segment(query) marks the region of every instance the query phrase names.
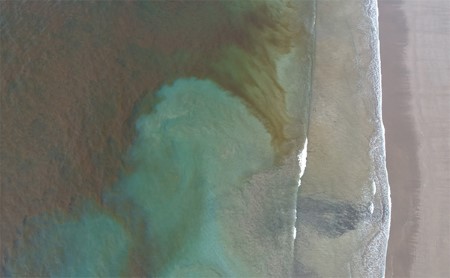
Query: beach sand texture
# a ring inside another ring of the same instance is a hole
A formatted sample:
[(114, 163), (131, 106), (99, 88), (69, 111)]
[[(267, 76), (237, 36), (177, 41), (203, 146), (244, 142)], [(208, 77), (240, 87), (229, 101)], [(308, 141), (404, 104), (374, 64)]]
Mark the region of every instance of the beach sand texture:
[(450, 208), (450, 197), (448, 187), (450, 183), (450, 56), (450, 2), (437, 0), (427, 1), (383, 1), (379, 2), (380, 12), (380, 29), (383, 93), (383, 112), (386, 132), (387, 163), (392, 195), (392, 220), (387, 259), (386, 277), (450, 277), (450, 268), (448, 261), (450, 254), (450, 219), (448, 215)]

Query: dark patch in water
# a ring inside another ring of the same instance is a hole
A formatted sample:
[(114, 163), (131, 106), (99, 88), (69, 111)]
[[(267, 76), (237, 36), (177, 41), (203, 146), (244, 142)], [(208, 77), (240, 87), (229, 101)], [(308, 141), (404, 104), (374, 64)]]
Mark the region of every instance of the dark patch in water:
[(356, 229), (358, 225), (367, 215), (368, 209), (364, 207), (345, 202), (335, 202), (324, 200), (320, 200), (309, 198), (303, 198), (299, 200), (297, 208), (297, 216), (301, 223), (313, 227), (319, 233), (329, 237), (335, 238), (341, 236), (345, 233)]
[(311, 269), (307, 267), (300, 262), (295, 262), (294, 265), (294, 277), (311, 278), (315, 277), (319, 277), (319, 275)]

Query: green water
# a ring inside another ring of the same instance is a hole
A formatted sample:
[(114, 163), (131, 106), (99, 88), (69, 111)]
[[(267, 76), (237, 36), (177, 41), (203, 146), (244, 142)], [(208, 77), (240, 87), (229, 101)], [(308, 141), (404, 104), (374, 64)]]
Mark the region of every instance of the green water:
[(33, 233), (32, 237), (25, 241), (19, 241), (17, 247), (18, 255), (10, 267), (10, 275), (17, 277), (91, 277), (98, 276), (107, 277), (116, 276), (120, 273), (128, 254), (129, 240), (125, 231), (117, 222), (88, 203), (78, 217), (65, 217), (61, 215), (45, 215), (31, 220), (27, 225), (26, 233)]
[[(126, 259), (127, 247), (139, 245), (148, 247), (137, 256), (147, 275), (174, 277), (187, 276), (234, 276), (251, 275), (250, 270), (228, 251), (221, 226), (224, 222), (233, 223), (217, 214), (217, 210), (226, 206), (235, 191), (241, 190), (245, 182), (251, 175), (272, 166), (274, 155), (270, 136), (260, 122), (249, 112), (242, 102), (210, 81), (192, 78), (176, 80), (173, 84), (162, 87), (157, 95), (160, 101), (151, 114), (141, 116), (136, 124), (137, 136), (129, 152), (132, 172), (122, 178), (111, 192), (106, 193), (104, 199), (108, 213), (86, 210), (78, 220), (45, 223), (44, 228), (32, 237), (33, 244), (25, 246), (19, 256), (30, 269), (30, 273), (40, 273), (52, 276), (117, 276), (127, 270), (123, 266)], [(144, 227), (141, 236), (136, 235), (139, 231), (138, 224)], [(109, 211), (115, 212), (114, 218), (109, 215)], [(130, 240), (126, 233), (134, 235)], [(124, 227), (118, 223), (128, 223)]]
[[(221, 239), (221, 233), (217, 224), (220, 220), (215, 211), (227, 201), (226, 194), (240, 187), (249, 176), (256, 171), (270, 166), (274, 155), (270, 143), (270, 137), (260, 122), (250, 114), (240, 100), (232, 96), (210, 81), (192, 78), (176, 80), (173, 85), (163, 87), (156, 95), (161, 99), (154, 112), (139, 119), (136, 125), (138, 133), (137, 138), (130, 152), (135, 169), (133, 173), (120, 182), (118, 192), (121, 196), (118, 205), (125, 199), (131, 200), (134, 210), (139, 210), (145, 219), (147, 237), (156, 252), (149, 252), (148, 257), (152, 266), (152, 271), (169, 275), (174, 271), (186, 271), (185, 267), (200, 272), (212, 270), (223, 275), (231, 276), (241, 273), (237, 262), (226, 254)], [(134, 217), (134, 213), (125, 217)]]

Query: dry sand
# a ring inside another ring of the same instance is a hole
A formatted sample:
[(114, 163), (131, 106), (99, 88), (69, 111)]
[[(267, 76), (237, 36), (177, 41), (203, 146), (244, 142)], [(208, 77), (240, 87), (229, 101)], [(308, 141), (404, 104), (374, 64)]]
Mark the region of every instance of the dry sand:
[(379, 4), (380, 12), (380, 28), (383, 89), (383, 110), (386, 133), (387, 163), (391, 188), (392, 206), (392, 218), (390, 239), (388, 249), (386, 277), (450, 277), (450, 247), (450, 219), (448, 215), (450, 208), (450, 196), (448, 187), (450, 183), (450, 15), (450, 2), (445, 0), (419, 1), (394, 1), (380, 0)]

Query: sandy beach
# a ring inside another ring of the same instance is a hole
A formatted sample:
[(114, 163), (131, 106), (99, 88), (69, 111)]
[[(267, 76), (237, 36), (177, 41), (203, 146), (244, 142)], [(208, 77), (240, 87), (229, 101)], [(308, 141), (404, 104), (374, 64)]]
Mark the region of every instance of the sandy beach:
[(450, 2), (437, 0), (429, 1), (395, 1), (379, 0), (381, 54), (383, 89), (383, 115), (386, 132), (387, 163), (391, 188), (392, 208), (391, 230), (387, 258), (386, 277), (450, 277), (450, 265), (447, 260), (450, 256), (450, 249), (444, 246), (450, 246), (450, 220), (447, 213), (450, 209), (450, 198), (448, 188), (450, 181), (450, 67), (450, 56), (448, 52), (450, 45)]

